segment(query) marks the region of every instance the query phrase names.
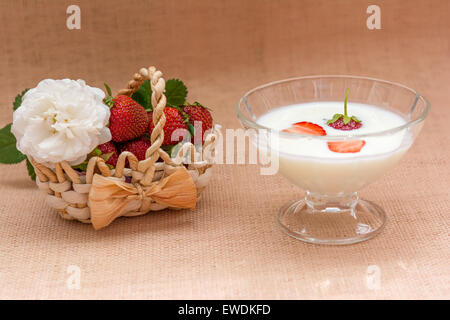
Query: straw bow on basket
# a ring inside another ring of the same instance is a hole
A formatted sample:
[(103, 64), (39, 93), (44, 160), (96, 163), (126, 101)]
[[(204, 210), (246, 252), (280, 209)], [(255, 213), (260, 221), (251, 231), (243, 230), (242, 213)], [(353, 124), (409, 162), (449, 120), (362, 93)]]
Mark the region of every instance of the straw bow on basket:
[[(120, 90), (118, 94), (131, 96), (145, 80), (150, 80), (152, 92), (151, 101), (153, 108), (153, 117), (154, 129), (151, 134), (151, 145), (146, 152), (146, 160), (139, 161), (131, 152), (122, 152), (119, 156), (115, 169), (110, 169), (100, 157), (90, 157), (85, 175), (81, 175), (65, 161), (56, 164), (54, 170), (31, 159), (37, 175), (36, 184), (46, 195), (46, 200), (63, 218), (92, 224), (95, 229), (100, 229), (108, 225), (119, 216), (135, 216), (144, 214), (150, 211), (155, 211), (171, 208), (179, 209), (184, 208), (194, 209), (201, 193), (210, 180), (215, 146), (220, 133), (218, 125), (206, 136), (201, 153), (189, 142), (184, 143), (173, 160), (161, 147), (164, 139), (164, 133), (163, 129), (166, 119), (163, 111), (166, 105), (166, 98), (164, 94), (165, 84), (161, 71), (157, 71), (154, 67), (140, 69), (133, 77), (125, 89)], [(186, 168), (182, 162), (186, 158), (191, 159)], [(126, 177), (131, 178), (131, 183), (126, 182)], [(124, 168), (127, 160), (130, 168)]]

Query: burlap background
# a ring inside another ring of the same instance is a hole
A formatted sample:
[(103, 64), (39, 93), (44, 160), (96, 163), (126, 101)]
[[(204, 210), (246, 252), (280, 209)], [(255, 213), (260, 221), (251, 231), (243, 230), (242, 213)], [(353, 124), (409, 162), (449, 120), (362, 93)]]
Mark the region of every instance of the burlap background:
[[(336, 247), (308, 245), (284, 235), (275, 224), (275, 213), (282, 204), (303, 194), (280, 176), (260, 176), (257, 166), (225, 165), (216, 167), (214, 177), (196, 211), (162, 212), (131, 219), (121, 219), (97, 233), (88, 225), (61, 220), (47, 205), (35, 186), (28, 178), (23, 164), (0, 168), (0, 298), (450, 298), (449, 199), (450, 114), (448, 110), (450, 74), (450, 4), (447, 0), (413, 1), (317, 1), (211, 0), (143, 1), (97, 1), (1, 0), (0, 5), (0, 49), (1, 127), (12, 120), (11, 103), (18, 90), (33, 86), (43, 78), (84, 78), (89, 84), (101, 87), (106, 80), (117, 91), (139, 67), (155, 63), (169, 77), (179, 77), (188, 84), (191, 97), (213, 108), (215, 119), (226, 127), (239, 127), (232, 107), (247, 89), (269, 81), (300, 75), (323, 74), (358, 74), (401, 82), (420, 91), (431, 101), (433, 108), (422, 134), (410, 152), (396, 169), (363, 191), (363, 195), (382, 205), (390, 217), (386, 229), (375, 239), (354, 246)], [(65, 25), (66, 7), (71, 4), (81, 5), (82, 30), (68, 31)], [(381, 6), (382, 30), (370, 31), (365, 26), (367, 6), (375, 2)], [(66, 285), (70, 264), (81, 268), (81, 289), (71, 291)], [(367, 285), (367, 273), (378, 272), (380, 276), (380, 288)]]

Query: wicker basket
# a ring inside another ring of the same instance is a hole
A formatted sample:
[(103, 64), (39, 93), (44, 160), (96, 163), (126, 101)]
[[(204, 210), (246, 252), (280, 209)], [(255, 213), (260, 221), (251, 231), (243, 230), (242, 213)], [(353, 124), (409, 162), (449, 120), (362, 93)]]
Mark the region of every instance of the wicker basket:
[[(119, 156), (115, 169), (110, 169), (102, 158), (96, 157), (90, 158), (85, 175), (81, 175), (66, 162), (56, 163), (54, 170), (31, 159), (37, 174), (37, 185), (46, 195), (46, 200), (63, 218), (92, 224), (95, 229), (100, 229), (108, 225), (116, 218), (120, 216), (135, 216), (169, 208), (187, 208), (194, 209), (201, 193), (210, 180), (216, 142), (220, 132), (217, 125), (206, 137), (200, 152), (189, 142), (183, 144), (176, 157), (172, 159), (161, 147), (164, 137), (163, 129), (166, 119), (163, 111), (166, 104), (166, 98), (164, 94), (165, 82), (160, 71), (152, 67), (139, 70), (128, 84), (126, 89), (121, 90), (117, 93), (131, 96), (145, 80), (150, 79), (152, 91), (151, 102), (153, 106), (153, 120), (155, 127), (151, 135), (151, 145), (146, 152), (146, 159), (140, 162), (131, 152), (122, 152)], [(127, 160), (130, 168), (124, 168)], [(130, 177), (131, 182), (126, 182), (126, 177)], [(186, 159), (190, 159), (189, 164), (185, 165)]]

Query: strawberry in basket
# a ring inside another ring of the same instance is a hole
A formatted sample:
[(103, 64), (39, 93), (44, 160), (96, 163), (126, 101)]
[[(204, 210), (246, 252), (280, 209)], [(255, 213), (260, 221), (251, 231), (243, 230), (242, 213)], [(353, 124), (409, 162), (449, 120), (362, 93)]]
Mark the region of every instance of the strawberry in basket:
[[(178, 108), (170, 107), (165, 107), (164, 113), (166, 118), (166, 122), (163, 128), (164, 134), (164, 139), (163, 146), (171, 146), (176, 144), (180, 142), (187, 136), (188, 132), (188, 123)], [(153, 116), (153, 112), (149, 112), (149, 117), (150, 121), (149, 126), (149, 133), (151, 134), (154, 129)]]
[(188, 104), (183, 105), (183, 112), (188, 116), (189, 122), (194, 128), (196, 134), (193, 138), (193, 142), (198, 143), (202, 143), (205, 137), (205, 133), (211, 130), (213, 126), (213, 119), (209, 109), (197, 102), (192, 103), (194, 104)]

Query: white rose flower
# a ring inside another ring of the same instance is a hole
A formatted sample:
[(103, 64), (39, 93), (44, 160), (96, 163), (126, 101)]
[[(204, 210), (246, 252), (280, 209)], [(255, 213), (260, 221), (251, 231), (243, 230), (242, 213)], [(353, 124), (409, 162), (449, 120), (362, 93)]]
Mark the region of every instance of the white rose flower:
[(109, 130), (106, 126), (109, 120), (110, 112), (108, 107), (102, 102), (105, 95), (102, 90), (88, 86), (83, 80), (72, 80), (68, 79), (58, 80), (47, 79), (41, 81), (36, 88), (31, 89), (24, 95), (21, 106), (13, 113), (13, 122), (11, 130), (17, 140), (17, 149), (26, 155), (33, 157), (36, 161), (53, 168), (54, 164), (65, 160), (71, 165), (77, 165), (84, 161), (89, 153), (94, 150), (96, 146), (111, 140), (111, 135)]

